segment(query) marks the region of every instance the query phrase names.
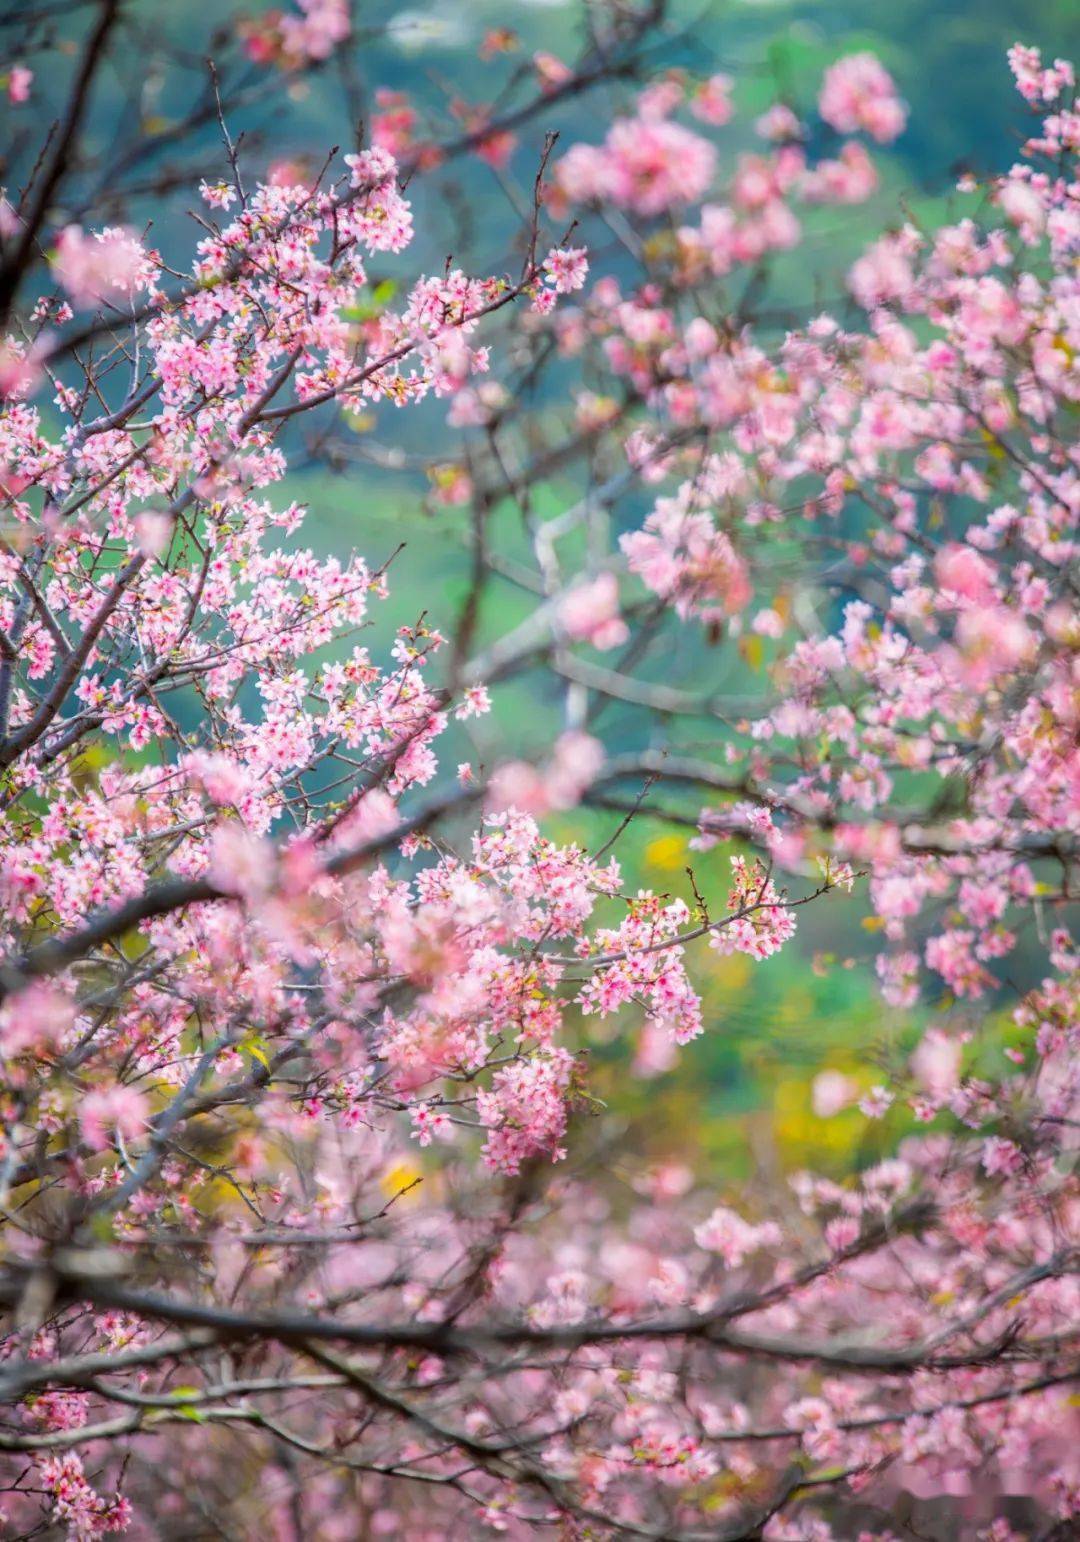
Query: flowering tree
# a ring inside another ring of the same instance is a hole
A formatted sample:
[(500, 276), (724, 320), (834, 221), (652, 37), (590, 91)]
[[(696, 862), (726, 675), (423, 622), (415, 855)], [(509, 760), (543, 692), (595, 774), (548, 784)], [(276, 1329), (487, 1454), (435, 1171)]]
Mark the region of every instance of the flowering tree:
[[(889, 225), (833, 283), (835, 303), (777, 316), (772, 263), (877, 185), (868, 147), (902, 133), (907, 109), (879, 61), (857, 53), (828, 69), (814, 113), (782, 100), (756, 123), (759, 150), (721, 161), (717, 146), (739, 93), (727, 78), (649, 73), (592, 143), (544, 142), (545, 115), (599, 83), (641, 76), (662, 7), (615, 8), (576, 63), (539, 54), (504, 109), (459, 103), (454, 138), (428, 137), (408, 96), (379, 93), (368, 140), (310, 175), (251, 176), (232, 119), (253, 89), (272, 97), (349, 46), (347, 7), (325, 0), (238, 29), (239, 85), (223, 61), (181, 134), (220, 121), (222, 167), (203, 179), (199, 239), (182, 270), (120, 220), (137, 191), (125, 156), (78, 218), (52, 224), (121, 7), (97, 0), (58, 125), (2, 208), (0, 410), (0, 897), (7, 927), (0, 982), (4, 1504), (9, 1535), (525, 1536), (739, 1538), (1071, 1536), (1079, 1514), (1078, 955), (1068, 930), (1080, 820), (1077, 575), (1080, 210), (1072, 69), (1017, 46), (1009, 63), (1037, 124), (1017, 167), (959, 190), (967, 211), (945, 223)], [(919, 1029), (864, 1090), (833, 1071), (814, 1088), (821, 1112), (911, 1119), (916, 1130), (876, 1165), (723, 1202), (682, 1167), (613, 1169), (583, 1118), (592, 1098), (581, 1023), (605, 1017), (660, 1061), (711, 1028), (694, 982), (701, 949), (767, 960), (793, 938), (802, 906), (853, 906), (867, 900), (884, 1002)], [(323, 561), (297, 535), (310, 512), (273, 490), (293, 458), (356, 454), (342, 425), (365, 411), (388, 436), (401, 409), (450, 423), (429, 471), (438, 518), (463, 521), (473, 576), (456, 615), (401, 615), (387, 650), (356, 641), (371, 612), (396, 610), (390, 551)], [(513, 265), (498, 273), (411, 267), (413, 180), (470, 154), (501, 170), (532, 126), (540, 136)], [(646, 815), (692, 830), (695, 851), (729, 845), (730, 888), (627, 893), (617, 852), (629, 822)], [(490, 735), (446, 776), (439, 749), (517, 679), (559, 702), (562, 729), (537, 759)], [(599, 850), (550, 839), (546, 819), (582, 805), (606, 823)], [(580, 499), (552, 513), (533, 496), (555, 468), (579, 477)], [(12, 113), (33, 113), (37, 71), (22, 58), (7, 76)], [(497, 628), (505, 584), (529, 600), (513, 628)], [(571, 413), (527, 406), (542, 376)], [(748, 666), (767, 672), (758, 693), (724, 690)]]

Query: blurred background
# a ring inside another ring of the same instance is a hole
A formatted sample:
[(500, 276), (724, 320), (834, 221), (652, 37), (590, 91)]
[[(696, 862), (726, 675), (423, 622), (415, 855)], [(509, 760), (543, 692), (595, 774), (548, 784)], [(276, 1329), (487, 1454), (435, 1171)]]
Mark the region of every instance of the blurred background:
[[(707, 1033), (675, 1059), (633, 1035), (611, 1042), (602, 1024), (582, 1023), (608, 1119), (650, 1160), (675, 1159), (734, 1183), (812, 1164), (838, 1170), (877, 1156), (904, 1131), (902, 1112), (872, 1123), (853, 1108), (839, 1120), (816, 1116), (813, 1081), (825, 1069), (851, 1074), (863, 1092), (918, 1033), (919, 1015), (886, 1010), (875, 989), (869, 919), (856, 896), (803, 910), (796, 944), (762, 965), (699, 950), (693, 964), (705, 998)], [(893, 0), (887, 5), (790, 0), (674, 0), (668, 21), (648, 47), (647, 70), (675, 67), (701, 77), (720, 70), (733, 78), (737, 117), (721, 136), (722, 157), (754, 144), (753, 119), (778, 97), (809, 110), (826, 67), (840, 55), (867, 49), (879, 54), (911, 108), (908, 129), (893, 146), (874, 149), (882, 186), (866, 205), (836, 211), (774, 275), (771, 302), (818, 299), (819, 273), (841, 271), (867, 238), (915, 209), (931, 216), (947, 207), (959, 175), (1005, 170), (1015, 158), (1026, 120), (1004, 57), (1016, 40), (1039, 45), (1047, 57), (1076, 54), (1080, 21), (1076, 0)], [(350, 149), (381, 88), (409, 93), (421, 136), (444, 140), (462, 131), (462, 103), (493, 103), (540, 50), (573, 61), (587, 41), (589, 7), (580, 0), (449, 0), (404, 4), (359, 2), (353, 40), (322, 71), (290, 86), (287, 113), (254, 74), (229, 122), (252, 178), (284, 162), (314, 173), (333, 144)], [(301, 500), (311, 509), (301, 540), (327, 553), (358, 549), (375, 568), (406, 542), (390, 571), (391, 600), (379, 609), (372, 648), (386, 644), (396, 626), (423, 613), (443, 628), (459, 613), (469, 584), (470, 557), (464, 515), (433, 502), (431, 479), (420, 464), (437, 449), (451, 464), (461, 452), (437, 402), (416, 413), (379, 412), (345, 424), (354, 439), (330, 467), (306, 440), (292, 446), (293, 473), (274, 501)], [(123, 216), (139, 227), (153, 217), (150, 240), (179, 264), (198, 234), (189, 211), (200, 209), (190, 155), (174, 155), (172, 137), (204, 83), (208, 27), (226, 38), (261, 14), (256, 5), (208, 15), (205, 4), (179, 0), (163, 15), (156, 0), (135, 0), (128, 49), (95, 112), (102, 160), (125, 159), (132, 194)], [(511, 270), (545, 130), (559, 131), (559, 153), (580, 138), (594, 143), (635, 92), (633, 81), (619, 81), (553, 107), (524, 126), (504, 166), (466, 156), (413, 186), (418, 240), (404, 258), (387, 260), (388, 279), (441, 267), (448, 256), (473, 273)], [(540, 758), (560, 727), (561, 704), (552, 677), (536, 674), (499, 693), (494, 716), (440, 754), (451, 778), (458, 759), (490, 764), (489, 749)], [(686, 847), (691, 832), (642, 818), (621, 835), (617, 851), (630, 892), (641, 886), (688, 895), (688, 863), (704, 893), (726, 891), (727, 849), (700, 857)], [(704, 688), (764, 694), (767, 680), (751, 649), (716, 651), (683, 628), (654, 666), (660, 678), (673, 665)], [(477, 634), (479, 647), (509, 630), (528, 610), (528, 598), (508, 585), (487, 598)], [(579, 811), (551, 821), (551, 835), (598, 846), (620, 822), (616, 813)], [(533, 489), (540, 515), (557, 513), (582, 495), (580, 467)], [(43, 122), (50, 93), (60, 99), (70, 49), (37, 62)], [(195, 135), (201, 171), (212, 178), (228, 171), (212, 118)], [(671, 724), (659, 741), (718, 752), (723, 733)], [(564, 409), (557, 371), (538, 393), (533, 410), (551, 425)], [(634, 730), (615, 708), (605, 715), (602, 734), (610, 751), (630, 745)], [(639, 524), (644, 505), (631, 499), (619, 519)], [(88, 171), (83, 196), (91, 208), (96, 188)]]

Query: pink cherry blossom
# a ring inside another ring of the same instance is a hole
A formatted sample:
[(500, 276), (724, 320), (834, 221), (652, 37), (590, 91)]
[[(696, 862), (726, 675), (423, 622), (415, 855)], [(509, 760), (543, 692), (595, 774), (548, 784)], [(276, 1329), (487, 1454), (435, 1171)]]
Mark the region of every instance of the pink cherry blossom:
[(889, 143), (903, 131), (907, 116), (906, 109), (897, 96), (894, 81), (872, 53), (860, 53), (842, 58), (826, 71), (818, 103), (820, 113), (827, 123), (839, 132), (847, 134), (864, 131), (879, 142)]

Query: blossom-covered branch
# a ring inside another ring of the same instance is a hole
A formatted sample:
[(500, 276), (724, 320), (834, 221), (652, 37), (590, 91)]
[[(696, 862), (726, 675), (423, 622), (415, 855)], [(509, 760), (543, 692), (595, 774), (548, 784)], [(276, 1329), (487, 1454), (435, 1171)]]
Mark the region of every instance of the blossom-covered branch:
[[(307, 0), (237, 25), (168, 143), (201, 186), (194, 253), (113, 221), (173, 184), (131, 185), (154, 155), (138, 146), (101, 159), (87, 117), (129, 8), (88, 6), (61, 117), (0, 207), (0, 899), (6, 927), (0, 958), (0, 1450), (13, 1535), (315, 1535), (337, 1514), (347, 1535), (887, 1539), (901, 1493), (929, 1505), (924, 1534), (1014, 1542), (1080, 1517), (1076, 1440), (1080, 959), (1070, 928), (1080, 830), (1077, 405), (1080, 401), (1080, 129), (1072, 67), (1018, 45), (1008, 59), (1033, 127), (1016, 167), (956, 190), (960, 214), (893, 221), (838, 273), (820, 219), (876, 193), (875, 149), (902, 134), (909, 113), (889, 72), (866, 52), (829, 65), (815, 102), (778, 99), (752, 126), (754, 150), (727, 150), (741, 82), (662, 66), (664, 6), (592, 6), (579, 59), (537, 53), (486, 103), (450, 101), (453, 124), (425, 125), (409, 93), (377, 89), (356, 150), (306, 170), (245, 141), (243, 114), (339, 67), (349, 108), (364, 98), (357, 22), (344, 0)], [(859, 906), (892, 1034), (860, 1077), (827, 1068), (814, 1083), (815, 1112), (871, 1131), (863, 1161), (723, 1195), (685, 1163), (650, 1163), (602, 1104), (596, 1059), (650, 1076), (724, 1028), (704, 984), (709, 958), (793, 956), (804, 917)], [(423, 476), (429, 517), (459, 546), (464, 582), (451, 599), (432, 589), (425, 553), (356, 525), (364, 551), (326, 556), (322, 478), (305, 508), (291, 477), (313, 463), (343, 476), (374, 466), (402, 501)], [(489, 169), (513, 214), (504, 257), (431, 261), (415, 190), (464, 156)], [(664, 893), (627, 880), (627, 846), (646, 819), (693, 835)], [(29, 16), (8, 105), (25, 113), (48, 74), (50, 47)], [(602, 85), (622, 104), (585, 139), (567, 136), (561, 112)], [(825, 286), (794, 294), (773, 260), (799, 246)], [(481, 60), (513, 56), (514, 38), (493, 28)]]

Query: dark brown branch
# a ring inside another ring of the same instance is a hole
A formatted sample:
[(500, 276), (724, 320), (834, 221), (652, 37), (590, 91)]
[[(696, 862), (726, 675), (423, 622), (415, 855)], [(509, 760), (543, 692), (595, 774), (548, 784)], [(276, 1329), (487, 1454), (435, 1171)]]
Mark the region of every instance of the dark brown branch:
[(109, 37), (120, 11), (120, 0), (100, 0), (99, 14), (87, 40), (62, 122), (46, 164), (38, 180), (27, 210), (21, 217), (21, 227), (15, 243), (0, 265), (0, 322), (6, 321), (56, 190), (71, 164), (74, 148), (83, 123), (93, 81), (103, 58)]

